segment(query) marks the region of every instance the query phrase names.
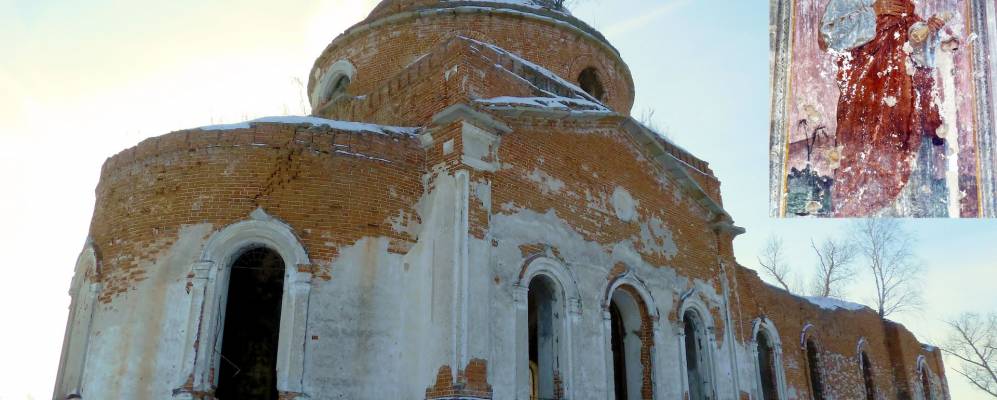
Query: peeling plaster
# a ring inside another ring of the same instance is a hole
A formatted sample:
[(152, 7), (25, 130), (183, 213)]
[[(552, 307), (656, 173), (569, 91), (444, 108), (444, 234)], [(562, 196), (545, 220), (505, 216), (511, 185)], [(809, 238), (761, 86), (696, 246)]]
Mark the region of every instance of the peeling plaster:
[(633, 221), (637, 216), (636, 208), (638, 203), (633, 198), (627, 190), (618, 186), (614, 190), (612, 196), (612, 203), (615, 214), (621, 221)]
[(539, 184), (540, 191), (547, 195), (559, 193), (565, 187), (565, 183), (559, 179), (556, 178), (537, 168), (526, 175), (526, 178)]
[(671, 230), (657, 217), (653, 217), (640, 224), (640, 238), (641, 250), (659, 255), (672, 260), (678, 253), (678, 247), (674, 240), (674, 236)]

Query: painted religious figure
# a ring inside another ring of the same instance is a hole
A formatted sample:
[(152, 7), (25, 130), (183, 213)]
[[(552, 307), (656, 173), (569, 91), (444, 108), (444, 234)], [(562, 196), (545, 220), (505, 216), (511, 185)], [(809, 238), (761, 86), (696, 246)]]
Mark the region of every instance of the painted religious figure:
[[(963, 0), (776, 0), (779, 11), (790, 11), (789, 17), (779, 13), (782, 37), (775, 36), (776, 61), (773, 113), (773, 165), (774, 214), (781, 216), (863, 217), (965, 217), (985, 215), (981, 197), (993, 198), (993, 191), (981, 192), (978, 135), (992, 135), (991, 130), (981, 131), (977, 101), (990, 95), (988, 90), (978, 90), (971, 51), (990, 51), (987, 47), (977, 46), (978, 37), (967, 23), (974, 9)], [(793, 7), (783, 7), (785, 2), (793, 2)]]

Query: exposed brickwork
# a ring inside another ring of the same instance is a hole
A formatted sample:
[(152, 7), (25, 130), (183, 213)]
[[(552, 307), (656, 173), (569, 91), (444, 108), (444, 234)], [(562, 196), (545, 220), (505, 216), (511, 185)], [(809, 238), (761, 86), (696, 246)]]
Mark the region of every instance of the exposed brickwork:
[(438, 371), (436, 381), (434, 385), (426, 390), (426, 399), (435, 399), (447, 396), (451, 396), (455, 394), (454, 385), (454, 381), (451, 368), (447, 365), (443, 365)]
[(805, 342), (801, 342), (804, 327), (811, 324), (806, 337), (812, 337), (820, 350), (820, 365), (826, 398), (864, 398), (862, 378), (857, 349), (859, 341), (864, 338), (866, 342), (865, 349), (873, 365), (875, 386), (882, 399), (909, 399), (912, 385), (916, 385), (918, 355), (924, 355), (932, 371), (944, 371), (939, 350), (924, 350), (914, 336), (901, 325), (882, 320), (870, 309), (855, 312), (839, 310), (834, 311), (821, 309), (800, 298), (789, 295), (762, 282), (754, 271), (738, 267), (739, 292), (741, 303), (739, 332), (746, 336), (741, 340), (750, 341), (751, 325), (755, 318), (763, 315), (772, 320), (778, 329), (783, 350), (783, 365), (800, 367), (785, 368), (786, 382), (798, 388), (809, 389)]
[[(550, 18), (546, 22), (526, 19), (523, 15), (483, 11), (475, 13), (434, 13), (392, 21), (386, 26), (365, 30), (353, 29), (336, 39), (316, 61), (315, 67), (324, 69), (338, 60), (345, 59), (357, 67), (357, 76), (363, 76), (363, 80), (353, 83), (347, 91), (351, 95), (370, 93), (420, 57), (430, 52), (433, 48), (457, 35), (484, 39), (547, 68), (560, 76), (573, 80), (587, 67), (594, 66), (602, 72), (603, 84), (607, 91), (607, 104), (623, 113), (628, 113), (633, 102), (633, 82), (628, 68), (616, 55), (602, 44), (556, 23)], [(308, 86), (310, 91), (315, 87), (317, 77), (312, 75)]]
[(303, 394), (304, 393), (296, 392), (280, 392), (278, 395), (278, 400), (297, 400), (301, 398), (302, 398)]
[(559, 371), (555, 370), (553, 375), (554, 391), (553, 396), (554, 400), (558, 400), (563, 399), (565, 395), (564, 390), (564, 384), (561, 378)]
[(492, 399), (492, 389), (487, 377), (487, 361), (479, 359), (471, 359), (464, 369), (459, 370), (456, 378), (452, 378), (452, 371), (449, 366), (443, 366), (439, 369), (435, 384), (426, 390), (426, 399), (444, 399), (457, 398)]
[[(607, 47), (564, 26), (508, 13), (478, 12), (401, 18), (379, 28), (348, 33), (331, 45), (315, 65), (323, 69), (338, 59), (348, 59), (359, 69), (348, 94), (316, 110), (315, 114), (339, 119), (422, 127), (423, 137), (347, 131), (301, 125), (261, 123), (250, 128), (214, 131), (186, 130), (150, 139), (109, 159), (103, 167), (90, 234), (99, 253), (93, 277), (104, 284), (98, 300), (109, 304), (153, 274), (147, 268), (163, 259), (187, 225), (210, 224), (213, 232), (248, 217), (257, 207), (292, 227), (313, 264), (294, 266), (322, 280), (336, 282), (337, 272), (330, 269), (341, 248), (368, 237), (388, 238), (390, 253), (405, 254), (415, 246), (418, 233), (406, 228), (422, 223), (416, 205), (458, 170), (468, 174), (471, 186), (487, 188), (487, 196), (470, 189), (467, 212), (468, 234), (497, 250), (508, 238), (492, 237), (492, 219), (521, 212), (552, 215), (608, 259), (617, 245), (630, 244), (642, 263), (674, 273), (678, 280), (668, 309), (650, 310), (632, 286), (620, 287), (638, 302), (641, 313), (641, 398), (653, 398), (652, 349), (674, 343), (654, 343), (654, 331), (675, 328), (682, 294), (693, 288), (711, 288), (713, 293), (695, 293), (709, 308), (716, 342), (723, 352), (733, 348), (729, 336), (742, 345), (749, 343), (753, 320), (764, 315), (778, 328), (786, 383), (802, 392), (809, 388), (806, 353), (799, 340), (805, 325), (819, 344), (826, 394), (835, 398), (860, 398), (862, 382), (855, 346), (863, 337), (883, 399), (906, 398), (914, 391), (917, 356), (925, 356), (931, 371), (945, 377), (939, 351), (923, 348), (910, 332), (869, 312), (828, 311), (764, 284), (754, 272), (738, 265), (731, 246), (736, 233), (708, 203), (722, 204), (720, 184), (706, 162), (661, 138), (638, 138), (627, 115), (633, 100), (632, 81), (626, 66)], [(488, 109), (474, 100), (499, 96), (536, 96), (545, 91), (565, 90), (555, 80), (492, 48), (459, 36), (496, 44), (573, 81), (582, 69), (595, 65), (608, 92), (607, 105), (619, 114), (580, 115)], [(435, 124), (431, 117), (455, 103), (465, 103), (509, 126), (512, 132), (498, 133), (497, 159), (486, 157), (495, 170), (475, 169), (462, 160), (465, 149), (462, 121)], [(418, 382), (414, 390), (428, 399), (463, 397), (490, 399), (493, 395), (486, 359), (474, 359), (464, 366), (441, 366), (434, 382)], [(540, 240), (516, 244), (523, 262), (540, 255), (559, 259), (570, 269), (574, 250)], [(621, 262), (599, 266), (596, 280), (605, 285), (637, 266)], [(379, 12), (398, 12), (429, 4), (431, 0), (386, 1)], [(617, 191), (632, 199), (634, 217), (623, 217), (612, 199)], [(488, 286), (499, 292), (510, 285), (500, 270), (485, 274)], [(555, 371), (555, 398), (566, 396), (568, 378)], [(577, 324), (585, 323), (594, 306), (581, 301)], [(313, 341), (341, 333), (308, 332)], [(729, 288), (730, 305), (709, 297), (723, 294)], [(660, 159), (673, 160), (681, 173), (670, 171)], [(187, 274), (187, 289), (193, 288), (194, 274)], [(194, 397), (210, 399), (210, 392), (197, 392)], [(194, 392), (192, 380), (179, 389)], [(492, 260), (474, 260), (475, 268)], [(284, 400), (301, 394), (281, 393)], [(575, 383), (582, 366), (575, 364)], [(381, 19), (377, 11), (367, 22)]]
[[(493, 212), (502, 213), (503, 205), (513, 205), (542, 213), (552, 211), (565, 220), (586, 239), (599, 243), (613, 243), (641, 236), (641, 221), (621, 221), (614, 213), (610, 197), (617, 186), (625, 188), (638, 203), (637, 212), (643, 220), (657, 218), (669, 227), (679, 251), (672, 255), (637, 248), (650, 264), (674, 267), (691, 277), (709, 281), (719, 274), (715, 264), (717, 254), (715, 236), (704, 208), (686, 195), (683, 188), (659, 171), (659, 167), (645, 157), (623, 131), (618, 120), (584, 121), (505, 118), (513, 127), (515, 133), (503, 136), (499, 154), (503, 169), (486, 176), (475, 173), (474, 179), (491, 179)], [(542, 174), (562, 183), (558, 191), (544, 190), (541, 184), (530, 178)], [(717, 179), (709, 178), (706, 182), (718, 187)], [(608, 153), (594, 149), (614, 149)]]
[(91, 237), (103, 250), (104, 286), (100, 300), (106, 303), (147, 277), (141, 263), (155, 261), (175, 240), (181, 226), (208, 223), (218, 228), (246, 218), (257, 207), (292, 225), (315, 263), (316, 276), (327, 279), (332, 276), (327, 267), (336, 256), (339, 246), (351, 244), (363, 236), (384, 236), (392, 239), (391, 251), (406, 252), (413, 240), (407, 233), (394, 231), (391, 222), (419, 221), (412, 207), (422, 193), (423, 154), (414, 138), (279, 124), (257, 124), (253, 128), (221, 131), (181, 131), (148, 140), (109, 159), (105, 164), (97, 191), (97, 204), (91, 226)]

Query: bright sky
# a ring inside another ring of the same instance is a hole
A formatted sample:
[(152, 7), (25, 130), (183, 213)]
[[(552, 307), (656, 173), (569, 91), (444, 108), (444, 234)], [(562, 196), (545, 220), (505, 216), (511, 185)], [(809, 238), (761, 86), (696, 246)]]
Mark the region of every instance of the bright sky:
[[(0, 228), (0, 245), (7, 271), (0, 283), (0, 315), (6, 323), (0, 333), (0, 400), (42, 399), (51, 397), (69, 304), (68, 289), (75, 260), (87, 235), (101, 163), (112, 155), (147, 138), (183, 128), (283, 114), (302, 114), (303, 99), (295, 78), (305, 79), (315, 57), (338, 33), (367, 15), (375, 0), (307, 0), (135, 1), (91, 0), (84, 6), (70, 0), (0, 0), (0, 155), (0, 209), (5, 211)], [(634, 74), (638, 93), (634, 114), (654, 108), (656, 121), (677, 142), (709, 162), (722, 181), (726, 207), (749, 232), (735, 241), (738, 258), (746, 266), (756, 266), (756, 254), (770, 234), (782, 235), (794, 266), (803, 275), (813, 264), (808, 240), (846, 234), (846, 222), (821, 220), (774, 221), (767, 218), (768, 66), (768, 5), (762, 1), (688, 0), (585, 0), (573, 13), (602, 31), (618, 47)], [(939, 321), (962, 311), (997, 311), (997, 297), (990, 286), (997, 280), (997, 225), (984, 221), (911, 221), (925, 265), (924, 295), (928, 304), (923, 311), (897, 316), (923, 340), (939, 343), (947, 336)], [(982, 398), (950, 370), (949, 381), (954, 399)], [(863, 301), (868, 290), (857, 284), (851, 300)]]

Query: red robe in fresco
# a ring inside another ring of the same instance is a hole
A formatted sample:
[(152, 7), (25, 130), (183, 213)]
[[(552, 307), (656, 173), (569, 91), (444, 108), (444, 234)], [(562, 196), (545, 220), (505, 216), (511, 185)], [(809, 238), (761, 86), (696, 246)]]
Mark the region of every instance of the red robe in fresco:
[(933, 77), (931, 68), (916, 65), (905, 48), (911, 26), (922, 21), (915, 13), (914, 5), (908, 0), (906, 16), (882, 15), (876, 16), (876, 35), (871, 41), (847, 51), (838, 61), (838, 78), (840, 93), (837, 111), (837, 140), (843, 147), (841, 164), (835, 175), (833, 194), (836, 216), (847, 217), (869, 216), (884, 208), (892, 205), (907, 183), (911, 173), (913, 163), (924, 135), (933, 136), (941, 123), (939, 112), (932, 99)]

